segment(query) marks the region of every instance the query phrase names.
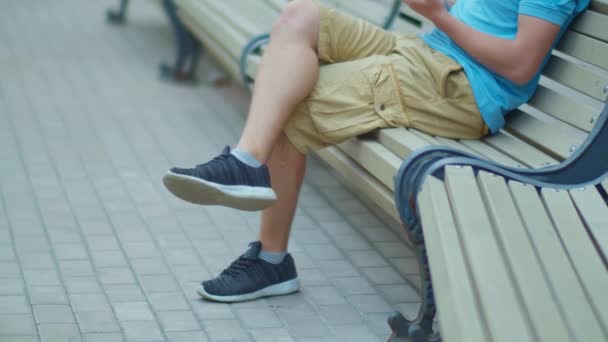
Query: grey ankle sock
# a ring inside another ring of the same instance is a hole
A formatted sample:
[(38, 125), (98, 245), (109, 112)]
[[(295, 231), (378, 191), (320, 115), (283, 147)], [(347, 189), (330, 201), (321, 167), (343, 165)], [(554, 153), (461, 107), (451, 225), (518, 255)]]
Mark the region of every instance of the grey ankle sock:
[(281, 263), (287, 255), (288, 254), (285, 250), (285, 252), (270, 252), (262, 250), (259, 254), (259, 258), (269, 263), (277, 265)]
[(260, 161), (259, 161), (252, 155), (248, 152), (243, 150), (237, 149), (233, 149), (230, 153), (234, 156), (243, 163), (244, 163), (249, 166), (257, 168), (263, 165)]

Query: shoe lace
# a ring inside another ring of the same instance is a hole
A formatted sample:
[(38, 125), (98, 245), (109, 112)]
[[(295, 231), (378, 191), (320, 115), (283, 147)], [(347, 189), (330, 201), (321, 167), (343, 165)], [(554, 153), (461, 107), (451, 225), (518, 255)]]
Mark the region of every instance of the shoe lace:
[(236, 260), (227, 268), (221, 273), (229, 276), (234, 277), (235, 277), (239, 275), (244, 271), (253, 265), (256, 261), (256, 259), (246, 258), (248, 257), (241, 256)]

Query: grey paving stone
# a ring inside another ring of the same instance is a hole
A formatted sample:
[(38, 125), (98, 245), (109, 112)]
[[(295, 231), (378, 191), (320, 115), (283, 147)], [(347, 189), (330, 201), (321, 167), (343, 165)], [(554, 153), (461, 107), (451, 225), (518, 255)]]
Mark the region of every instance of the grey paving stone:
[(329, 260), (327, 261), (319, 261), (318, 263), (321, 270), (324, 274), (331, 278), (340, 277), (355, 277), (359, 275), (359, 273), (355, 267), (349, 262), (345, 260)]
[(118, 284), (116, 285), (106, 285), (105, 290), (108, 297), (111, 302), (138, 302), (145, 301), (145, 297), (142, 291), (138, 285), (132, 284)]
[(317, 261), (332, 260), (336, 260), (343, 259), (343, 255), (336, 247), (331, 244), (308, 244), (303, 246), (304, 249), (307, 253), (312, 259)]
[(348, 296), (347, 300), (352, 304), (362, 313), (388, 313), (392, 311), (391, 306), (378, 295), (354, 295), (352, 296)]
[(206, 342), (210, 341), (207, 335), (202, 331), (174, 331), (165, 333), (168, 338), (169, 342)]
[(319, 269), (312, 268), (310, 269), (300, 269), (298, 272), (298, 276), (303, 286), (315, 286), (330, 285), (330, 281), (328, 279)]
[(51, 323), (67, 323), (65, 324), (75, 323), (74, 315), (73, 315), (71, 307), (67, 305), (34, 305), (33, 310), (34, 316), (38, 324)]
[(27, 336), (0, 336), (0, 342), (39, 342), (40, 338), (36, 335), (31, 335)]
[(19, 266), (17, 262), (15, 261), (2, 261), (4, 262), (0, 262), (0, 274), (4, 277), (20, 277), (21, 275), (21, 271)]
[(52, 269), (47, 269), (35, 270), (25, 269), (24, 273), (26, 284), (29, 286), (55, 286), (61, 284), (56, 270)]
[(203, 322), (204, 328), (207, 333), (212, 341), (233, 340), (243, 340), (248, 338), (246, 331), (242, 329), (240, 323), (236, 320), (231, 320), (228, 319), (224, 320), (206, 320)]
[(102, 268), (98, 269), (98, 275), (100, 280), (104, 286), (108, 285), (119, 284), (132, 284), (136, 282), (134, 277), (130, 269), (122, 267), (118, 267), (116, 268)]
[(106, 251), (119, 250), (120, 247), (116, 238), (112, 235), (94, 235), (92, 236), (87, 236), (86, 239), (89, 248), (92, 252), (97, 251)]
[(364, 274), (368, 277), (372, 283), (377, 284), (401, 284), (405, 282), (404, 278), (396, 272), (393, 268), (389, 267), (367, 267), (361, 269)]
[(211, 277), (208, 270), (200, 263), (196, 265), (187, 265), (173, 266), (171, 268), (177, 279), (180, 283), (195, 282), (200, 282), (205, 279), (209, 279)]
[(184, 265), (191, 265), (195, 266), (200, 264), (199, 256), (194, 249), (174, 249), (165, 251), (165, 256), (168, 264), (173, 266)]
[(344, 277), (340, 278), (335, 278), (331, 280), (336, 286), (341, 291), (347, 295), (370, 294), (374, 294), (376, 292), (370, 283), (365, 279), (361, 277)]
[(294, 339), (286, 328), (271, 328), (269, 329), (259, 329), (249, 330), (252, 336), (254, 341), (259, 342), (264, 342), (268, 341), (277, 342), (295, 342), (296, 340)]
[(2, 335), (31, 335), (36, 334), (36, 331), (34, 319), (31, 314), (7, 314), (9, 315), (2, 314), (0, 317), (0, 341), (2, 341)]
[(88, 333), (83, 335), (84, 338), (84, 342), (123, 342), (125, 341), (123, 335), (120, 333)]
[(349, 257), (356, 266), (361, 267), (374, 267), (387, 266), (388, 264), (382, 256), (377, 252), (373, 250), (368, 250), (364, 251), (352, 251), (347, 253)]
[(182, 292), (160, 292), (158, 293), (150, 293), (148, 297), (152, 306), (155, 311), (179, 311), (188, 310), (189, 308), (188, 304), (184, 298)]
[(299, 339), (308, 337), (313, 338), (318, 338), (328, 336), (330, 335), (330, 331), (322, 320), (317, 315), (303, 314), (297, 311), (285, 310), (280, 310), (279, 314), (286, 323), (287, 326), (294, 336)]
[(147, 293), (162, 292), (175, 292), (180, 290), (177, 283), (171, 275), (166, 274), (164, 275), (143, 275), (138, 277), (144, 289)]
[(23, 280), (20, 276), (19, 278), (0, 278), (0, 296), (5, 295), (19, 295), (24, 294), (24, 289)]
[(0, 314), (10, 314), (29, 313), (29, 306), (25, 296), (7, 295), (9, 296), (0, 296)]
[(113, 303), (114, 311), (119, 321), (141, 321), (154, 320), (154, 316), (147, 303), (145, 302), (127, 302), (123, 303)]
[(11, 245), (2, 243), (1, 245), (0, 243), (0, 261), (10, 261), (15, 260), (15, 255), (14, 250)]
[(346, 303), (344, 294), (340, 293), (335, 287), (331, 286), (313, 286), (302, 289), (302, 293), (313, 303), (317, 305), (325, 305), (344, 304)]
[(141, 275), (163, 275), (169, 273), (169, 269), (161, 258), (152, 258), (148, 259), (131, 259), (131, 264), (133, 269), (136, 274)]
[(88, 260), (60, 260), (59, 263), (59, 268), (62, 276), (67, 277), (71, 277), (94, 276), (95, 274), (91, 264)]
[(195, 313), (196, 313), (200, 320), (205, 321), (211, 320), (234, 319), (235, 315), (232, 311), (230, 306), (220, 303), (207, 302), (200, 300), (197, 302), (193, 303), (193, 309)]
[(102, 290), (98, 283), (96, 279), (92, 277), (63, 277), (64, 285), (66, 289), (69, 294), (90, 293), (101, 293)]
[(161, 311), (157, 313), (160, 322), (162, 327), (164, 331), (187, 331), (200, 330), (201, 328), (197, 320), (194, 315), (192, 311)]
[(153, 242), (127, 242), (123, 243), (124, 249), (129, 259), (130, 258), (142, 258), (159, 257), (161, 254), (156, 247)]
[(157, 323), (153, 321), (132, 321), (130, 322), (121, 322), (122, 327), (127, 340), (135, 342), (145, 342), (164, 341), (164, 338), (159, 327)]
[(69, 296), (70, 302), (72, 306), (74, 312), (93, 311), (106, 311), (112, 309), (108, 301), (105, 296), (101, 293), (89, 293), (87, 294), (73, 294)]
[(337, 305), (322, 305), (318, 307), (318, 309), (321, 315), (327, 322), (330, 326), (348, 324), (358, 324), (363, 322), (363, 318), (361, 314), (350, 304), (339, 304)]
[(366, 326), (358, 325), (345, 325), (341, 326), (332, 327), (333, 332), (341, 341), (364, 342), (380, 342), (381, 340), (369, 330)]
[(375, 245), (385, 257), (389, 258), (396, 257), (414, 257), (413, 252), (409, 249), (407, 247), (404, 242), (400, 241), (394, 241), (390, 242), (376, 242)]
[(60, 286), (33, 286), (28, 289), (29, 299), (31, 304), (67, 304), (68, 302), (67, 297), (65, 293), (65, 289)]
[(127, 267), (127, 262), (124, 256), (122, 251), (118, 250), (103, 250), (101, 251), (93, 251), (91, 254), (94, 263), (98, 268), (111, 267)]
[(334, 222), (321, 222), (320, 224), (324, 231), (328, 233), (328, 234), (336, 239), (344, 235), (349, 236), (356, 233), (352, 225), (347, 222), (341, 221), (336, 221)]
[(330, 243), (330, 241), (323, 231), (324, 230), (318, 229), (310, 229), (308, 230), (295, 230), (292, 234), (294, 238), (302, 244), (319, 244)]
[(272, 310), (265, 308), (242, 308), (236, 310), (238, 316), (244, 325), (248, 329), (275, 328), (279, 328), (283, 326), (283, 325), (279, 319)]
[(76, 324), (38, 324), (38, 329), (42, 342), (57, 342), (61, 341), (76, 342), (81, 342), (82, 340), (81, 335)]
[(420, 302), (420, 297), (414, 288), (408, 285), (404, 284), (397, 285), (381, 285), (376, 287), (382, 295), (383, 295), (385, 299), (394, 304), (403, 303)]
[(83, 245), (79, 244), (69, 244), (57, 244), (53, 246), (54, 251), (56, 256), (58, 260), (64, 260), (85, 259), (89, 258)]
[(120, 332), (120, 328), (117, 323), (115, 319), (114, 315), (112, 311), (80, 311), (76, 313), (76, 317), (81, 333), (91, 333), (114, 332)]
[(20, 254), (19, 256), (21, 264), (21, 267), (25, 270), (52, 269), (56, 267), (55, 265), (53, 256), (48, 252), (39, 252), (41, 253)]

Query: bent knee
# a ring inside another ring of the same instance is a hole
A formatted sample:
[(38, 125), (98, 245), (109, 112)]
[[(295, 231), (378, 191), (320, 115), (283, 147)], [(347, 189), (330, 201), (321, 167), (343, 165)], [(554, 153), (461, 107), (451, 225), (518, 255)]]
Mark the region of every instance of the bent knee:
[(287, 5), (273, 25), (271, 35), (274, 36), (283, 36), (287, 35), (291, 39), (296, 39), (303, 38), (315, 43), (318, 37), (320, 21), (320, 10), (319, 5), (312, 0), (294, 0)]

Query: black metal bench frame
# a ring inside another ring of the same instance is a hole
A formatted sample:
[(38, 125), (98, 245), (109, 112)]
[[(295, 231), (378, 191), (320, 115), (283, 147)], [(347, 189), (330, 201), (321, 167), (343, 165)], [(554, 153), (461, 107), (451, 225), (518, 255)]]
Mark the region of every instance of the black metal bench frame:
[[(179, 19), (176, 6), (174, 0), (162, 0), (162, 5), (173, 30), (176, 42), (176, 56), (173, 64), (162, 62), (159, 67), (161, 78), (173, 80), (179, 82), (196, 83), (196, 72), (199, 60), (202, 53), (202, 46), (192, 33), (191, 33)], [(117, 10), (109, 9), (106, 13), (106, 17), (109, 23), (119, 25), (123, 25), (126, 21), (127, 10), (131, 0), (120, 0), (119, 6)]]
[(405, 159), (395, 178), (395, 200), (400, 216), (416, 252), (422, 283), (422, 303), (417, 317), (410, 321), (397, 312), (388, 320), (395, 338), (408, 337), (414, 342), (441, 339), (433, 331), (432, 326), (436, 311), (431, 277), (424, 240), (424, 234), (417, 207), (417, 196), (427, 178), (432, 176), (443, 180), (445, 166), (471, 166), (475, 173), (485, 171), (499, 175), (506, 179), (529, 184), (538, 188), (551, 188), (565, 190), (597, 186), (605, 201), (608, 201), (608, 194), (600, 185), (608, 176), (608, 102), (602, 112), (594, 128), (580, 148), (560, 164), (540, 169), (522, 169), (505, 166), (453, 148), (440, 146), (431, 146), (414, 152)]

